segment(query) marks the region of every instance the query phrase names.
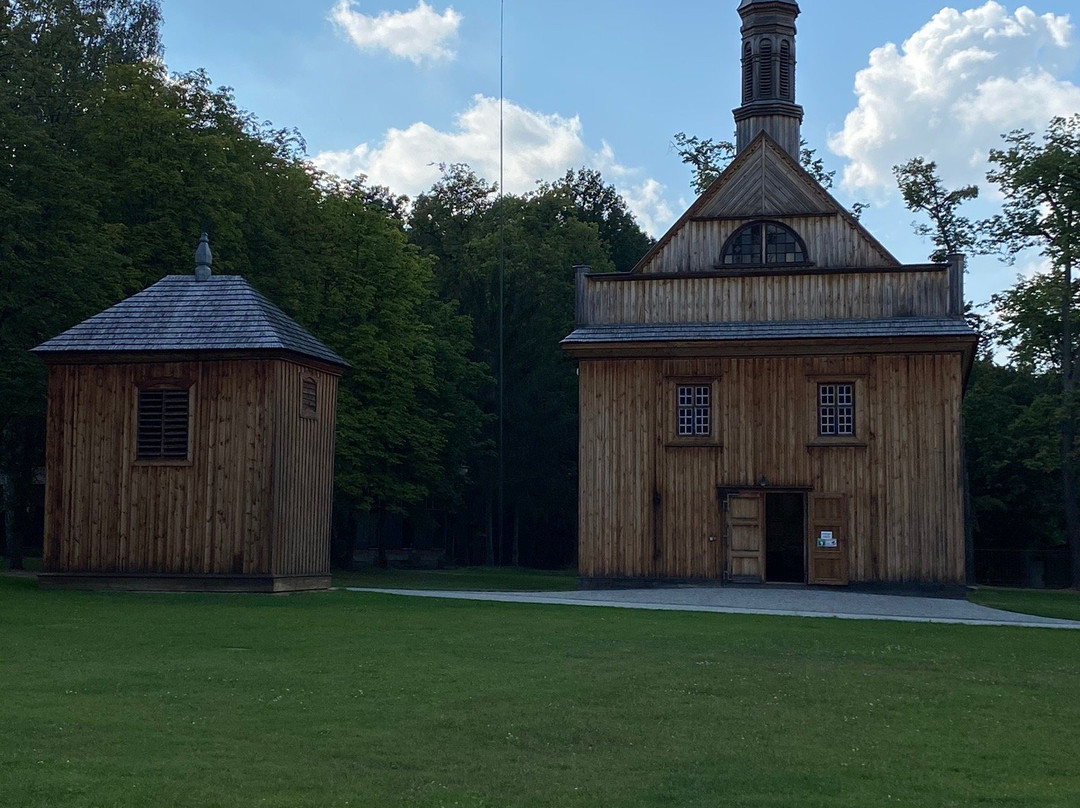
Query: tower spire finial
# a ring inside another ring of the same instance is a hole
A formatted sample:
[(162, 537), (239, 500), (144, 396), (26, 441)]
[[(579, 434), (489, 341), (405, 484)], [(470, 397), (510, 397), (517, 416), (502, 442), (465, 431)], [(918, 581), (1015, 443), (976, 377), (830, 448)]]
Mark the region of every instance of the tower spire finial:
[(202, 232), (199, 244), (195, 252), (195, 260), (196, 264), (195, 273), (196, 280), (201, 281), (205, 281), (211, 276), (212, 254), (209, 245), (209, 240), (207, 232)]
[(798, 159), (801, 140), (802, 107), (795, 103), (795, 20), (800, 12), (798, 4), (792, 0), (743, 0), (737, 9), (742, 19), (742, 105), (734, 111), (737, 131), (737, 151), (742, 151), (761, 131), (765, 131), (794, 158)]

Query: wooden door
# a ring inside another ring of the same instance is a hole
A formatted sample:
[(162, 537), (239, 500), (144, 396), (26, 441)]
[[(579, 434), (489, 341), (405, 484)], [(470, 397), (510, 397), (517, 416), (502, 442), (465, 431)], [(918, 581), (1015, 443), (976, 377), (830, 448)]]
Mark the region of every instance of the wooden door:
[(762, 493), (749, 491), (728, 494), (726, 502), (727, 518), (727, 541), (728, 579), (735, 582), (763, 582), (765, 577), (764, 497)]
[(810, 584), (847, 585), (849, 581), (848, 559), (847, 512), (847, 495), (841, 494), (811, 493), (809, 497), (809, 528), (808, 545), (809, 569), (808, 580)]

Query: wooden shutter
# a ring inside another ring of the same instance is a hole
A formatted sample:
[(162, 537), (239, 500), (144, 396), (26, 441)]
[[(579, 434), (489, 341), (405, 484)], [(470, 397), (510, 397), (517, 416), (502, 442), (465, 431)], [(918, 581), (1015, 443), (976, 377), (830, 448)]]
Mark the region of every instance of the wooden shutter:
[(306, 377), (302, 379), (301, 390), (301, 417), (314, 418), (317, 416), (317, 384), (315, 379), (310, 377)]
[(764, 509), (764, 494), (756, 492), (740, 492), (727, 495), (727, 506), (728, 578), (736, 582), (763, 582), (765, 574)]
[(846, 585), (849, 579), (847, 526), (848, 522), (847, 495), (821, 493), (809, 495), (809, 571), (808, 580), (810, 584)]
[(188, 459), (189, 405), (189, 389), (144, 389), (139, 391), (138, 409), (137, 458), (141, 460), (170, 459)]

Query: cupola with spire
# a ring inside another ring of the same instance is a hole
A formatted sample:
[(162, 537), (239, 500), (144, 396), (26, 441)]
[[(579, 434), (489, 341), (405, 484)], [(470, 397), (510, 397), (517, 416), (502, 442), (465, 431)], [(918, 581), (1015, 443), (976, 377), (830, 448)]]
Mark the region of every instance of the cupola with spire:
[(799, 155), (803, 109), (795, 103), (795, 20), (800, 11), (797, 3), (790, 0), (742, 0), (738, 10), (742, 20), (742, 105), (734, 110), (737, 151), (741, 152), (761, 131), (765, 131), (786, 151), (797, 160)]

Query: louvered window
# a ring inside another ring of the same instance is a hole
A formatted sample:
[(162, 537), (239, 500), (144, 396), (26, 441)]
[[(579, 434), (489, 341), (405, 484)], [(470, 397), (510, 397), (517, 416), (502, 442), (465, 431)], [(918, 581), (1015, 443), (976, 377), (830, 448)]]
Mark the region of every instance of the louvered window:
[(774, 97), (773, 80), (773, 60), (772, 43), (767, 39), (763, 39), (760, 44), (759, 79), (759, 87), (758, 98), (769, 99)]
[(314, 418), (317, 416), (317, 384), (314, 378), (307, 377), (302, 380), (301, 389), (301, 417)]
[(752, 48), (750, 43), (745, 44), (742, 65), (743, 87), (742, 85), (743, 104), (753, 101), (753, 63)]
[(780, 49), (779, 76), (779, 94), (781, 99), (788, 101), (793, 101), (793, 96), (791, 82), (792, 69), (790, 48), (790, 44), (786, 40), (781, 42)]
[(137, 459), (142, 460), (184, 460), (188, 459), (189, 427), (189, 389), (140, 389), (138, 396), (138, 416)]

